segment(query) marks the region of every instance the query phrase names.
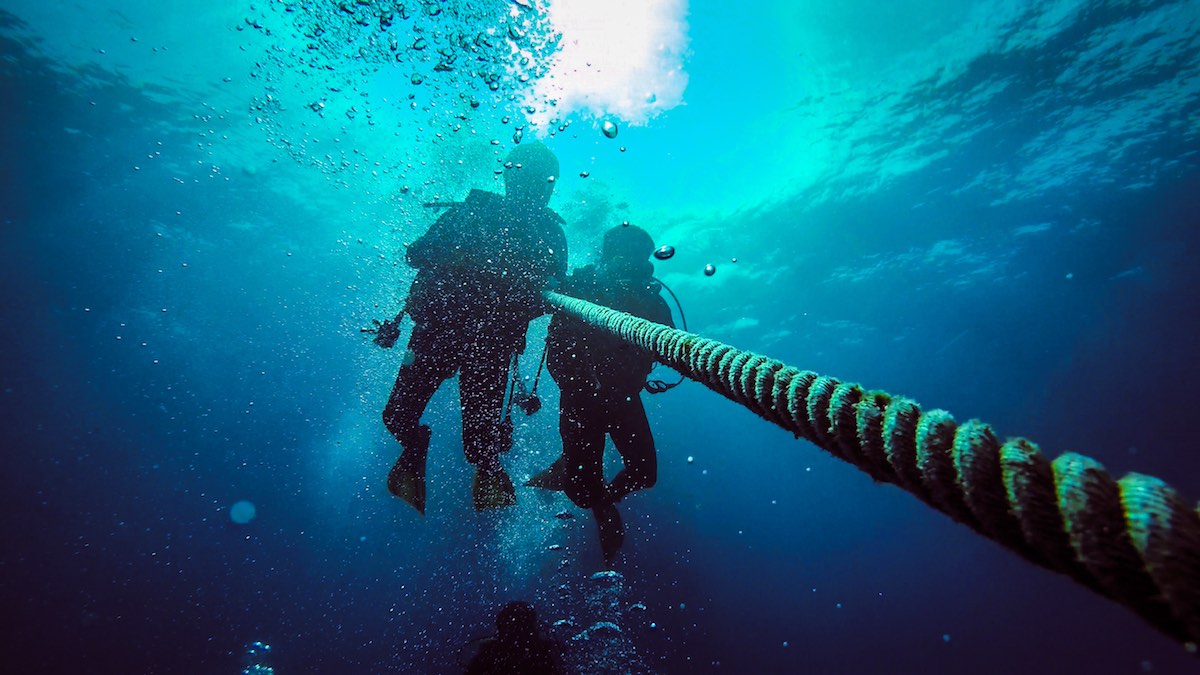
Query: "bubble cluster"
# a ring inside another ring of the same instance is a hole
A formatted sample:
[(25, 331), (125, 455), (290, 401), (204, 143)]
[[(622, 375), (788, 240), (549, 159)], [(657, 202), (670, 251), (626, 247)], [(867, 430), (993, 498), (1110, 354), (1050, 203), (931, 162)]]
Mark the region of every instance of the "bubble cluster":
[[(303, 164), (314, 165), (328, 173), (402, 174), (429, 152), (426, 143), (441, 143), (457, 133), (466, 138), (501, 116), (553, 108), (555, 102), (531, 100), (532, 82), (543, 76), (561, 37), (552, 31), (545, 1), (480, 3), (469, 0), (292, 0), (252, 5), (239, 30), (258, 32), (263, 39), (252, 44), (265, 46), (249, 76), (264, 88), (251, 102), (251, 112), (270, 142)], [(381, 132), (380, 143), (329, 146), (363, 132)], [(306, 124), (296, 110), (330, 122)], [(556, 120), (550, 134), (569, 126)], [(519, 144), (522, 135), (519, 127), (511, 141)], [(332, 120), (351, 125), (337, 128)]]
[(242, 675), (274, 675), (275, 671), (271, 663), (271, 645), (260, 641), (255, 641), (247, 645), (242, 655)]

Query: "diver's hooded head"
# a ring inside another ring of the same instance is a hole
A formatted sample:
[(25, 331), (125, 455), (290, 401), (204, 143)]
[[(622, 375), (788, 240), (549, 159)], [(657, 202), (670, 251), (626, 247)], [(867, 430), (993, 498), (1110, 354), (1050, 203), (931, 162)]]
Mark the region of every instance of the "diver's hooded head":
[(504, 181), (506, 196), (533, 206), (542, 207), (548, 203), (560, 173), (560, 167), (558, 159), (544, 143), (535, 142), (519, 145), (510, 152), (505, 161)]
[(504, 605), (498, 613), (496, 618), (497, 638), (506, 642), (530, 642), (538, 638), (538, 631), (536, 611), (529, 603), (521, 601), (513, 601)]
[(655, 249), (655, 244), (650, 234), (643, 229), (634, 225), (625, 223), (610, 229), (604, 234), (601, 252), (601, 264), (609, 275), (627, 278), (645, 278), (653, 275), (653, 264), (648, 260)]

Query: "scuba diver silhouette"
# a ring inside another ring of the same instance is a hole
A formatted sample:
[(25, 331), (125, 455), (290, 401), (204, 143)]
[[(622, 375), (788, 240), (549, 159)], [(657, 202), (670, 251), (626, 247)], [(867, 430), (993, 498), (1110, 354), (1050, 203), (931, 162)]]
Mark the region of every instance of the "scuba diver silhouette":
[(376, 344), (391, 348), (399, 334), (398, 321), (406, 312), (416, 324), (383, 415), (384, 424), (404, 449), (386, 479), (389, 491), (424, 514), (426, 505), (426, 465), (431, 429), (419, 421), (433, 394), (445, 380), (458, 372), (464, 451), (467, 461), (476, 467), (471, 489), (475, 509), (482, 510), (515, 504), (515, 491), (498, 458), (511, 447), (511, 423), (502, 409), (513, 355), (523, 352), (528, 322), (545, 312), (539, 295), (551, 279), (563, 280), (566, 272), (567, 245), (561, 218), (547, 206), (559, 174), (559, 161), (543, 143), (520, 145), (507, 156), (504, 171), (505, 194), (473, 189), (463, 202), (453, 204), (407, 251), (406, 260), (418, 270), (400, 315), (363, 332), (374, 333)]
[[(554, 315), (547, 336), (547, 368), (561, 390), (559, 427), (564, 453), (552, 465), (529, 480), (525, 485), (564, 491), (576, 506), (593, 510), (606, 563), (611, 565), (624, 540), (624, 527), (616, 504), (629, 493), (654, 486), (657, 479), (656, 449), (640, 393), (644, 388), (656, 394), (671, 387), (656, 381), (649, 385), (646, 380), (654, 365), (654, 358), (614, 336), (604, 334), (575, 320)], [(669, 306), (660, 296), (661, 284), (653, 278), (653, 265), (649, 260), (655, 244), (647, 231), (627, 223), (605, 232), (599, 263), (576, 269), (565, 284), (562, 293), (674, 327)], [(624, 465), (610, 484), (605, 484), (603, 461), (606, 435), (611, 437)]]

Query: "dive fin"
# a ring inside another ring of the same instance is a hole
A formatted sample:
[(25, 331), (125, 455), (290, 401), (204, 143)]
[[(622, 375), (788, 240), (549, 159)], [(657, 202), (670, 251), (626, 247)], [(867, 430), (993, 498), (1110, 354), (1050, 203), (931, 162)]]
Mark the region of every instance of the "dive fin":
[(516, 505), (516, 496), (512, 481), (506, 472), (501, 468), (485, 470), (477, 468), (472, 483), (472, 496), (475, 509), (479, 511)]
[(411, 436), (407, 437), (408, 442), (404, 443), (405, 448), (389, 473), (387, 480), (389, 492), (405, 501), (415, 508), (421, 515), (425, 515), (426, 497), (426, 463), (431, 431), (428, 426), (420, 425)]
[(557, 491), (561, 491), (565, 490), (567, 474), (566, 467), (566, 460), (564, 456), (560, 456), (547, 468), (530, 478), (525, 484), (525, 486)]
[(421, 515), (425, 515), (426, 495), (426, 486), (424, 466), (423, 461), (419, 470), (405, 466), (405, 462), (400, 458), (389, 473), (387, 481), (389, 492), (395, 496), (401, 498), (415, 508)]

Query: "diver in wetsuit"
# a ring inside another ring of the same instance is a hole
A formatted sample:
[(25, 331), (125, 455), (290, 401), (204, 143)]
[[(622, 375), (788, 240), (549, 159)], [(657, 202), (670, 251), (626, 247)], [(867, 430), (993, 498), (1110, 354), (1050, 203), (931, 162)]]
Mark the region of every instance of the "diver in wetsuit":
[[(547, 206), (560, 170), (558, 160), (543, 143), (520, 145), (505, 158), (505, 195), (473, 189), (464, 202), (454, 204), (407, 250), (406, 259), (418, 271), (403, 307), (415, 324), (404, 360), (383, 414), (384, 423), (404, 449), (386, 479), (389, 491), (424, 514), (426, 503), (426, 463), (431, 431), (419, 421), (433, 394), (446, 379), (458, 372), (464, 449), (467, 461), (476, 468), (471, 493), (477, 511), (515, 504), (513, 484), (498, 459), (511, 445), (511, 429), (502, 419), (503, 402), (512, 356), (523, 351), (528, 323), (544, 312), (540, 294), (550, 280), (565, 278), (567, 253), (561, 218)], [(379, 325), (375, 342), (389, 348), (398, 334), (395, 319)]]
[[(617, 338), (560, 315), (553, 316), (547, 338), (547, 367), (560, 389), (560, 431), (564, 453), (555, 463), (526, 483), (531, 486), (563, 490), (577, 506), (593, 510), (606, 563), (611, 564), (624, 539), (624, 529), (616, 504), (629, 493), (654, 486), (657, 476), (656, 449), (640, 394), (655, 361), (649, 354)], [(648, 260), (655, 247), (652, 239), (645, 230), (626, 223), (605, 232), (599, 263), (576, 269), (562, 289), (563, 293), (673, 327), (670, 308), (660, 296), (661, 285), (653, 279), (653, 264)], [(625, 465), (609, 484), (604, 481), (603, 462), (606, 435), (610, 436)]]

